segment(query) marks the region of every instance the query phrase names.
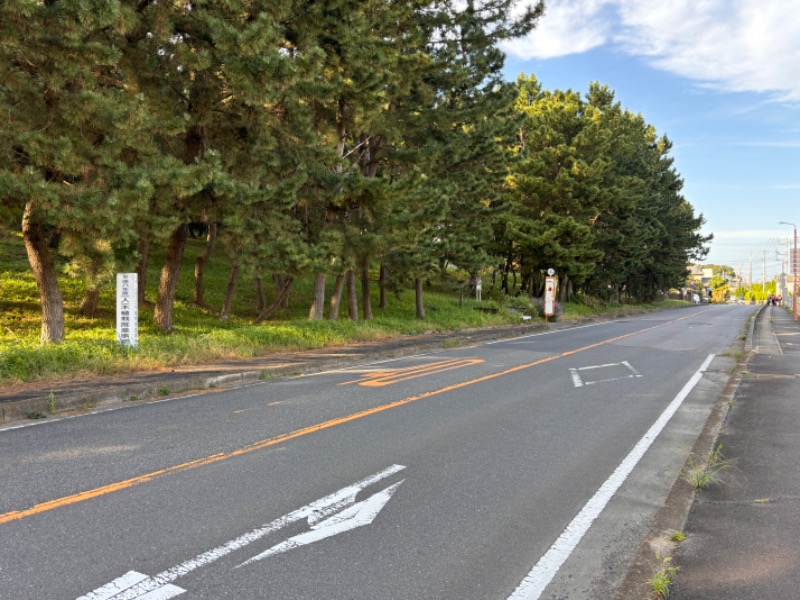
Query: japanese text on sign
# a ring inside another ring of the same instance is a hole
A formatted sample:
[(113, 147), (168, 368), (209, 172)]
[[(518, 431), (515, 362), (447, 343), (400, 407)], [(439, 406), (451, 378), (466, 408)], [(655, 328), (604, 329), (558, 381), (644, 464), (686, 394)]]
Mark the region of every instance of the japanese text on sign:
[(116, 292), (117, 306), (116, 337), (119, 344), (135, 348), (138, 347), (138, 281), (136, 273), (118, 273)]

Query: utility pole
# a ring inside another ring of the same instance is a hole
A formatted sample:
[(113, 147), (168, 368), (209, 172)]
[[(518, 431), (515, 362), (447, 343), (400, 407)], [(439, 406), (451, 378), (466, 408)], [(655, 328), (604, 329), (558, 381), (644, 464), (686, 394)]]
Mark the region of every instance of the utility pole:
[(798, 318), (798, 275), (797, 271), (798, 255), (798, 245), (797, 226), (793, 223), (781, 221), (778, 224), (793, 226), (794, 232), (794, 245), (792, 257), (793, 292), (792, 298), (793, 308), (793, 317), (796, 321)]

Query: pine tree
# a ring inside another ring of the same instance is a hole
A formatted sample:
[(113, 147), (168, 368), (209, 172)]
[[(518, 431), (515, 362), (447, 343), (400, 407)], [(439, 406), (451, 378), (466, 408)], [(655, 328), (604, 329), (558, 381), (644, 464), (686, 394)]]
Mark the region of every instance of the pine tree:
[[(295, 16), (291, 5), (243, 0), (223, 3), (197, 2), (190, 5), (150, 2), (136, 5), (141, 22), (127, 49), (130, 65), (138, 64), (139, 83), (160, 126), (153, 131), (168, 164), (181, 163), (182, 169), (175, 169), (172, 190), (160, 190), (152, 201), (148, 230), (167, 243), (166, 258), (162, 271), (154, 313), (157, 324), (167, 332), (173, 328), (173, 306), (180, 265), (187, 237), (187, 223), (201, 216), (245, 234), (251, 230), (241, 225), (256, 214), (266, 222), (241, 243), (251, 245), (271, 223), (266, 206), (252, 198), (275, 198), (264, 190), (273, 188), (308, 131), (307, 117), (295, 92), (299, 82), (312, 79), (318, 56), (313, 50), (302, 53), (288, 51), (284, 24)], [(291, 166), (291, 185), (280, 188), (289, 195), (273, 206), (276, 212), (296, 203), (293, 190), (304, 177), (302, 164)]]
[(63, 302), (57, 279), (56, 260), (49, 246), (67, 245), (73, 258), (73, 271), (83, 271), (96, 280), (104, 262), (113, 255), (113, 249), (128, 244), (134, 221), (152, 190), (135, 157), (149, 152), (148, 142), (140, 134), (149, 124), (143, 101), (120, 66), (120, 49), (133, 18), (117, 1), (103, 0), (48, 1), (42, 4), (13, 0), (0, 4), (0, 106), (4, 124), (0, 131), (0, 203), (20, 220), (23, 238), (40, 293), (42, 309), (41, 342), (60, 342), (65, 335)]

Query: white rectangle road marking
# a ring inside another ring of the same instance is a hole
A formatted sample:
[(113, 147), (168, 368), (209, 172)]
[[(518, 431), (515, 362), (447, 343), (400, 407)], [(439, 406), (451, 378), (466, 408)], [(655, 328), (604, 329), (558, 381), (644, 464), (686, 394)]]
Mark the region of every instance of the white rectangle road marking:
[(701, 379), (715, 355), (711, 354), (707, 358), (641, 439), (594, 495), (574, 518), (550, 548), (517, 587), (508, 600), (537, 600), (569, 557), (593, 523), (624, 482), (692, 390)]
[[(575, 388), (607, 382), (615, 381), (625, 379), (639, 378), (644, 377), (627, 361), (623, 361), (618, 363), (612, 363), (575, 368), (569, 368), (570, 374)], [(601, 369), (607, 369), (620, 366), (624, 367), (632, 374), (613, 377), (604, 379), (600, 379), (585, 381), (581, 378), (580, 371), (593, 371)]]

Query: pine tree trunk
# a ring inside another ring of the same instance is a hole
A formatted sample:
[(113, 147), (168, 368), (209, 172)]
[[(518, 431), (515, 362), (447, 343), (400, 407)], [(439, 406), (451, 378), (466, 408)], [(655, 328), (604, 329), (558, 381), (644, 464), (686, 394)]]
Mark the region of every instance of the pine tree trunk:
[(362, 261), (361, 270), (361, 289), (363, 316), (364, 320), (371, 320), (373, 317), (371, 304), (369, 272), (369, 260), (365, 257)]
[(567, 294), (569, 282), (569, 279), (567, 275), (564, 275), (563, 279), (560, 283), (559, 296), (559, 301), (563, 307), (563, 305), (567, 299)]
[(294, 280), (294, 276), (290, 275), (286, 275), (281, 278), (281, 284), (277, 291), (276, 297), (272, 303), (261, 311), (257, 316), (253, 322), (257, 324), (262, 322), (268, 318), (286, 302), (288, 298), (290, 288)]
[(99, 291), (96, 286), (86, 290), (79, 309), (79, 313), (84, 316), (91, 318), (94, 318), (99, 300)]
[(274, 274), (273, 279), (276, 285), (276, 296), (280, 302), (277, 308), (287, 309), (289, 306), (289, 297), (288, 293), (282, 295), (281, 291), (285, 288), (287, 280), (290, 286), (293, 281), (294, 277), (289, 275), (284, 275)]
[(384, 311), (388, 305), (387, 291), (388, 281), (388, 269), (385, 265), (381, 264), (380, 269), (379, 285), (380, 293), (379, 308)]
[(231, 313), (232, 302), (234, 297), (240, 271), (240, 265), (236, 261), (232, 267), (231, 272), (227, 286), (224, 300), (220, 315), (220, 319), (223, 321), (227, 321), (230, 317)]
[(137, 291), (139, 306), (145, 306), (146, 302), (145, 297), (146, 282), (149, 253), (149, 247), (150, 243), (148, 238), (140, 237), (137, 243), (137, 252), (140, 258), (136, 268), (137, 278)]
[(164, 265), (162, 269), (154, 312), (154, 319), (163, 332), (173, 332), (174, 301), (182, 259), (188, 234), (188, 228), (186, 224), (180, 224), (170, 236)]
[(42, 310), (42, 318), (40, 336), (41, 343), (57, 343), (63, 340), (65, 335), (63, 298), (58, 283), (56, 270), (50, 254), (41, 224), (33, 215), (34, 207), (32, 202), (28, 202), (25, 207), (22, 222), (22, 234), (30, 265), (33, 272), (39, 293)]
[(259, 276), (255, 277), (257, 309), (259, 313), (265, 309), (266, 305), (266, 300), (264, 291), (262, 278)]
[(194, 273), (195, 277), (195, 285), (194, 304), (204, 308), (209, 308), (204, 301), (204, 282), (203, 278), (205, 266), (215, 249), (217, 238), (217, 224), (212, 222), (208, 224), (205, 249), (203, 253), (196, 257)]
[(322, 320), (324, 315), (325, 293), (325, 289), (326, 277), (324, 273), (317, 273), (315, 276), (312, 301), (309, 314), (309, 320)]
[(329, 313), (328, 320), (333, 321), (338, 319), (345, 279), (345, 275), (343, 273), (339, 273), (336, 278), (333, 291), (330, 302)]
[[(172, 332), (174, 328), (173, 322), (174, 312), (174, 300), (177, 287), (181, 264), (188, 234), (188, 223), (181, 223), (173, 232), (169, 238), (165, 260), (161, 273), (154, 312), (154, 319), (163, 332)], [(184, 164), (190, 165), (203, 156), (205, 148), (205, 127), (201, 124), (194, 124), (187, 128), (184, 136), (183, 157)], [(194, 87), (190, 94), (195, 94)]]
[(348, 313), (350, 320), (357, 321), (359, 317), (358, 314), (358, 306), (354, 271), (350, 268), (346, 273), (347, 300), (348, 304)]
[(424, 287), (423, 283), (423, 279), (418, 277), (415, 281), (415, 293), (416, 317), (420, 319), (425, 319), (425, 312), (423, 298), (423, 291)]

